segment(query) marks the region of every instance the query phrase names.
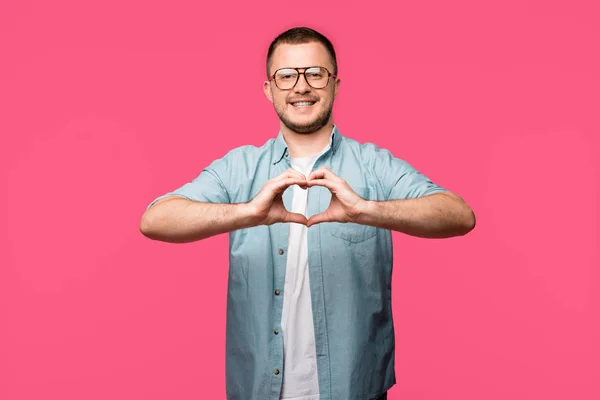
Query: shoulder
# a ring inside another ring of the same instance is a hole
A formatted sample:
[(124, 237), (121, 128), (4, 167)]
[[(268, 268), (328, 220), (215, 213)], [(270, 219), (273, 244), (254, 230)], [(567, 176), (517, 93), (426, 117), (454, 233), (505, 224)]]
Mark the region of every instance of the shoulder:
[(360, 142), (352, 138), (345, 137), (342, 143), (343, 147), (343, 158), (352, 157), (349, 164), (358, 166), (364, 175), (369, 177), (378, 183), (384, 192), (388, 193), (401, 176), (408, 174), (412, 171), (412, 167), (404, 160), (395, 156), (390, 149), (383, 147), (371, 142)]
[(354, 156), (359, 161), (365, 165), (374, 166), (383, 163), (388, 163), (392, 158), (397, 160), (389, 149), (381, 147), (374, 143), (370, 142), (359, 142), (358, 140), (347, 137), (345, 137), (341, 144), (344, 152)]

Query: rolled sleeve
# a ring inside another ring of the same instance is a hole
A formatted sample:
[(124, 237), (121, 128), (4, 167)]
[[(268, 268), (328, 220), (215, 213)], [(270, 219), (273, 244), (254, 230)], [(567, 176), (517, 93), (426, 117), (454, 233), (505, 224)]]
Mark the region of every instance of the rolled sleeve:
[(174, 190), (156, 198), (148, 205), (147, 209), (159, 200), (167, 197), (174, 196), (181, 197), (193, 201), (215, 203), (230, 203), (230, 198), (225, 184), (222, 177), (229, 176), (228, 161), (224, 158), (216, 160), (210, 165), (202, 170), (202, 172), (193, 180)]
[(394, 157), (390, 151), (381, 148), (378, 152), (375, 171), (379, 174), (382, 183), (387, 193), (387, 200), (404, 199), (416, 198), (440, 192), (447, 192), (448, 190), (433, 182), (426, 176), (418, 171), (411, 165), (407, 162), (401, 159)]

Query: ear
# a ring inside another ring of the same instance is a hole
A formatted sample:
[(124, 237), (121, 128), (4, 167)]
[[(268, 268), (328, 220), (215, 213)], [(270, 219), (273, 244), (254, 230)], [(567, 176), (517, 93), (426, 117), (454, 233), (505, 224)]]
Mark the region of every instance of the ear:
[(334, 85), (334, 99), (337, 95), (339, 90), (339, 87), (341, 80), (342, 79), (336, 78)]
[(272, 104), (273, 103), (273, 99), (272, 88), (270, 84), (270, 81), (266, 80), (268, 81), (264, 81), (263, 86), (263, 90), (265, 95), (269, 100)]

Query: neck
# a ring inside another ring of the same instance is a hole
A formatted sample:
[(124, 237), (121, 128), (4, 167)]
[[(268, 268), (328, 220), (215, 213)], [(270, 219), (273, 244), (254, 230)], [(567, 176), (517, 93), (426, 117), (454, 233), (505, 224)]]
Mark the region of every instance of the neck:
[(315, 132), (309, 133), (298, 133), (281, 124), (281, 129), (291, 157), (299, 158), (302, 157), (308, 157), (317, 154), (329, 144), (330, 138), (334, 124), (331, 120), (324, 126)]

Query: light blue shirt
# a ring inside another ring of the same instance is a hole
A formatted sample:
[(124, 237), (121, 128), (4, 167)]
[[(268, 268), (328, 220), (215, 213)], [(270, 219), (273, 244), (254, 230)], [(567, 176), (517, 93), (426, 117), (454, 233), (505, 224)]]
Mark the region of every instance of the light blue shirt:
[[(376, 398), (395, 384), (394, 357), (394, 331), (391, 308), (392, 238), (389, 230), (359, 224), (330, 222), (314, 225), (308, 229), (308, 260), (320, 396), (320, 400), (366, 400)], [(283, 335), (274, 333), (280, 329), (288, 242), (289, 224), (279, 223), (270, 226), (259, 226), (230, 232), (226, 343), (226, 391), (228, 400), (279, 400), (283, 375)], [(380, 201), (415, 198), (447, 190), (437, 185), (406, 162), (371, 143), (360, 143), (341, 134), (334, 125), (329, 149), (316, 160), (313, 170), (326, 166), (348, 183), (354, 191), (364, 199)], [(223, 203), (246, 203), (253, 199), (267, 181), (290, 168), (289, 153), (283, 134), (279, 132), (278, 137), (269, 139), (262, 147), (240, 146), (210, 164), (191, 182), (154, 200), (173, 195), (200, 202)], [(308, 191), (307, 217), (324, 211), (330, 203), (331, 194), (327, 188), (315, 186)], [(284, 206), (291, 211), (293, 187), (283, 193)]]

